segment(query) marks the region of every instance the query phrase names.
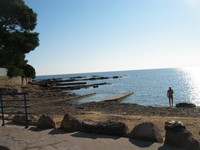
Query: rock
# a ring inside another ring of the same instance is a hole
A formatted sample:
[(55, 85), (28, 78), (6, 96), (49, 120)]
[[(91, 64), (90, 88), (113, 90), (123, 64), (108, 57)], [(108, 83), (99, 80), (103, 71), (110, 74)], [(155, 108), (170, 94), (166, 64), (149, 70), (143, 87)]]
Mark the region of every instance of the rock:
[(128, 128), (125, 123), (119, 122), (114, 122), (110, 121), (102, 122), (95, 122), (91, 120), (83, 120), (81, 126), (81, 131), (83, 132), (92, 133), (108, 135), (114, 136), (118, 136), (123, 137), (127, 136), (127, 132)]
[(8, 148), (4, 146), (0, 146), (0, 150), (10, 150)]
[(67, 113), (67, 115), (66, 113), (61, 123), (61, 128), (68, 132), (71, 132), (80, 131), (81, 123), (81, 122), (71, 115)]
[(96, 133), (100, 131), (97, 131), (97, 127), (99, 126), (99, 123), (89, 119), (85, 119), (81, 122), (81, 126), (80, 131), (88, 133)]
[(26, 124), (26, 120), (25, 115), (20, 114), (16, 114), (13, 118), (12, 121), (15, 123), (25, 125)]
[(148, 141), (162, 143), (163, 141), (163, 139), (160, 132), (159, 131), (158, 127), (153, 123), (151, 122), (146, 122), (135, 126), (131, 132), (129, 133), (128, 137), (132, 139), (134, 139)]
[[(26, 118), (25, 114), (22, 114), (22, 112), (18, 112), (18, 114), (14, 115), (12, 119), (13, 122), (16, 123), (24, 125), (26, 125)], [(37, 121), (38, 121), (38, 117), (34, 115), (30, 114), (32, 115), (28, 115), (28, 124), (31, 125), (36, 125)]]
[(37, 118), (39, 117), (34, 115), (30, 115), (28, 116), (29, 124), (30, 125), (36, 126), (39, 118)]
[(43, 115), (38, 119), (37, 124), (37, 128), (47, 129), (56, 128), (55, 122), (54, 122), (52, 118), (44, 114), (45, 115)]
[(119, 78), (119, 76), (113, 76), (113, 79), (115, 79)]
[(176, 104), (176, 107), (179, 108), (183, 107), (184, 108), (195, 108), (197, 106), (195, 104), (189, 103), (180, 103)]
[(171, 122), (166, 122), (165, 125), (166, 134), (165, 137), (165, 144), (173, 146), (190, 150), (200, 150), (200, 145), (199, 141), (194, 139), (192, 135), (181, 122), (177, 122), (173, 121)]
[(185, 129), (185, 127), (181, 121), (177, 122), (176, 123), (173, 119), (171, 122), (165, 122), (165, 130), (169, 130), (168, 129), (172, 130)]

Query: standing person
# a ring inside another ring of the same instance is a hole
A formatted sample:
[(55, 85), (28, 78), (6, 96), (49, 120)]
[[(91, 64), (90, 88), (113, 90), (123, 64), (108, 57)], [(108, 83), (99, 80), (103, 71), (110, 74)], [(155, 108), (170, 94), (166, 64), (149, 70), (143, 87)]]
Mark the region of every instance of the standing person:
[(173, 107), (173, 93), (174, 93), (171, 87), (170, 86), (167, 92), (167, 96), (169, 100), (169, 103), (170, 107)]

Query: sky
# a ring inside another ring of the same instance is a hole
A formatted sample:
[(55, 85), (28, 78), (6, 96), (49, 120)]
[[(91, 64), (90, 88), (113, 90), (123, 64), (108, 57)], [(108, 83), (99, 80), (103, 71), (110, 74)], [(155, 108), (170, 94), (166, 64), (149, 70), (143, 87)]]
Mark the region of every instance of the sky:
[(74, 73), (99, 72), (111, 71), (132, 70), (158, 68), (170, 68), (196, 66), (200, 66), (200, 0), (56, 0), (25, 0), (25, 3), (38, 14), (37, 21), (37, 25), (34, 31), (39, 32), (40, 45), (33, 51), (27, 54), (26, 58), (29, 62), (36, 70), (37, 75), (69, 74)]

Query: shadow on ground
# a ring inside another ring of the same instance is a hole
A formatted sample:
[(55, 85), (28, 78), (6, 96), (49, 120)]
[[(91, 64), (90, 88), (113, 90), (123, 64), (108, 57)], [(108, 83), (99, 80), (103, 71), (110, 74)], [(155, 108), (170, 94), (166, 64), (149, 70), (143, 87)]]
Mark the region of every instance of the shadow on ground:
[[(129, 139), (130, 142), (135, 145), (141, 148), (147, 148), (154, 144), (153, 142), (142, 141), (138, 140)], [(166, 145), (165, 144), (163, 145), (156, 150), (183, 150), (183, 149), (171, 147), (172, 146)]]
[(155, 144), (153, 142), (149, 142), (137, 140), (129, 139), (130, 142), (135, 145), (142, 148), (148, 147), (152, 145), (153, 144)]
[[(54, 135), (59, 134), (63, 134), (67, 133), (63, 130), (59, 129), (51, 129), (51, 130), (48, 134)], [(36, 132), (40, 132), (46, 130), (50, 130), (48, 129), (43, 129), (35, 127), (30, 127), (28, 130)]]
[(101, 134), (97, 134), (87, 133), (80, 132), (76, 132), (74, 133), (70, 136), (81, 138), (88, 138), (92, 139), (103, 138), (115, 139), (115, 140), (121, 137), (113, 136), (105, 135)]
[(186, 149), (176, 148), (172, 147), (168, 145), (163, 144), (165, 145), (161, 146), (158, 150), (184, 150)]

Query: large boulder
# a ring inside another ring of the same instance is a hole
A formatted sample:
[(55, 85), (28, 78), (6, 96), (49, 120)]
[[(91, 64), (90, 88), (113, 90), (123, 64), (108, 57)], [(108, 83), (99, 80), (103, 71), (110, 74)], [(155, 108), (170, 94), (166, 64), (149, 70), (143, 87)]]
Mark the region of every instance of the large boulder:
[(56, 128), (55, 122), (54, 122), (52, 118), (44, 114), (38, 119), (37, 124), (37, 128), (47, 129)]
[(108, 135), (114, 136), (118, 136), (123, 137), (127, 136), (127, 132), (128, 128), (125, 123), (119, 122), (114, 122), (110, 121), (102, 122), (95, 122), (91, 120), (83, 120), (81, 126), (81, 131), (83, 132), (92, 133)]
[(66, 113), (61, 123), (61, 129), (63, 129), (68, 132), (71, 132), (80, 131), (81, 123), (80, 121), (71, 115), (67, 113), (67, 115)]
[(165, 139), (165, 144), (177, 147), (182, 148), (189, 150), (200, 150), (200, 143), (198, 141), (193, 138), (192, 134), (188, 131), (187, 130), (185, 126), (180, 122), (170, 121), (172, 122), (165, 122), (165, 128), (166, 132)]
[(148, 141), (162, 143), (163, 141), (163, 139), (160, 132), (159, 131), (158, 127), (153, 123), (151, 122), (146, 122), (135, 126), (132, 131), (128, 134), (128, 137), (131, 139), (135, 139), (139, 140)]
[(180, 103), (176, 104), (176, 107), (179, 108), (195, 108), (197, 106), (195, 104), (189, 103)]
[(96, 133), (100, 131), (97, 131), (97, 127), (99, 126), (99, 123), (89, 119), (85, 119), (81, 122), (81, 126), (80, 131), (88, 133)]

